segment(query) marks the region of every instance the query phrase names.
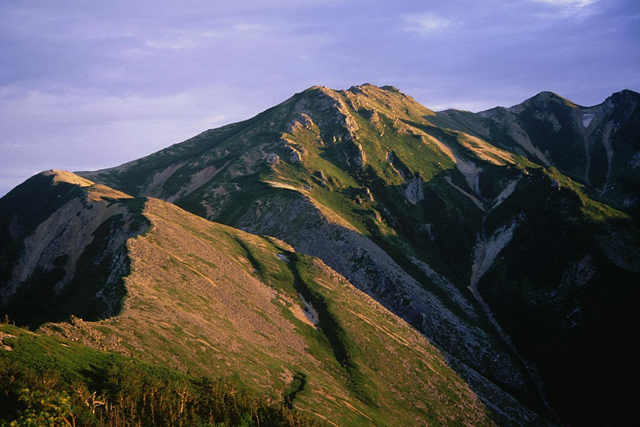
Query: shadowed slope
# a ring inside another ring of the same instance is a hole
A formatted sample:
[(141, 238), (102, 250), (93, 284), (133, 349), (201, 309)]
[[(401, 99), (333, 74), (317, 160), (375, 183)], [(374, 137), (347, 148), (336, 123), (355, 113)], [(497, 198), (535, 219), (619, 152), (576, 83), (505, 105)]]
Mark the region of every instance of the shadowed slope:
[(3, 235), (0, 251), (2, 262), (0, 273), (0, 309), (18, 323), (36, 326), (47, 321), (61, 321), (73, 314), (89, 319), (95, 319), (116, 314), (120, 309), (125, 290), (121, 278), (128, 273), (128, 259), (125, 246), (127, 239), (142, 232), (147, 226), (146, 220), (139, 215), (141, 204), (125, 194), (87, 180), (65, 171), (47, 171), (30, 179), (0, 200), (0, 231)]

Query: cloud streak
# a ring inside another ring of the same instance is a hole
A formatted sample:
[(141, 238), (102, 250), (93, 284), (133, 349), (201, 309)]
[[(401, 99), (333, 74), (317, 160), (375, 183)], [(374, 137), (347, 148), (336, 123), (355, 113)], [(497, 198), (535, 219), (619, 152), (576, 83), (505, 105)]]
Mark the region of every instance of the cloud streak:
[(273, 33), (274, 27), (264, 24), (254, 23), (256, 24), (240, 23), (230, 24), (221, 28), (195, 30), (189, 29), (172, 30), (156, 38), (152, 38), (145, 41), (144, 45), (156, 49), (191, 50), (203, 47), (210, 43), (241, 39), (248, 39), (252, 40), (264, 37), (272, 37)]
[(564, 7), (579, 7), (579, 8), (588, 6), (596, 2), (598, 0), (532, 0), (538, 3), (543, 3), (555, 6)]
[(423, 36), (428, 35), (432, 35), (451, 26), (453, 21), (433, 13), (423, 13), (425, 14), (411, 15), (404, 17), (405, 26), (404, 27), (404, 31), (412, 33), (416, 33)]
[(583, 18), (593, 13), (592, 6), (598, 2), (598, 0), (531, 0), (532, 2), (549, 6), (554, 10), (538, 13), (541, 17), (549, 18), (561, 18), (576, 17)]

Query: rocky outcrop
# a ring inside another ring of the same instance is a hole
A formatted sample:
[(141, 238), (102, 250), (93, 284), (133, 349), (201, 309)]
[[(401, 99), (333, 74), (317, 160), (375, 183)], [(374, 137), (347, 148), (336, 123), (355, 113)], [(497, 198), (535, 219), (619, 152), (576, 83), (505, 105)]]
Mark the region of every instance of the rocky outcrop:
[(423, 181), (419, 175), (415, 175), (406, 183), (405, 194), (408, 202), (415, 205), (417, 203), (425, 199), (423, 189)]

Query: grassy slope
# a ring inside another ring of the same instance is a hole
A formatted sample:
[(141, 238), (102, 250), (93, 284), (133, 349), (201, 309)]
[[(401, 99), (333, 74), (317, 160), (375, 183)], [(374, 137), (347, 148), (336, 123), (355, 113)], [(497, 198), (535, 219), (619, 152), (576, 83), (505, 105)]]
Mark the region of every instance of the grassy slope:
[(228, 381), (213, 379), (209, 377), (196, 377), (116, 354), (96, 350), (74, 342), (27, 331), (4, 323), (0, 328), (0, 425), (88, 425), (92, 426), (143, 425), (173, 426), (180, 425), (290, 425), (302, 426), (314, 424), (308, 417), (290, 410), (262, 395), (249, 393)]
[[(144, 214), (152, 223), (151, 231), (129, 242), (133, 273), (126, 279), (128, 294), (122, 316), (99, 322), (76, 322), (47, 326), (46, 331), (84, 340), (89, 345), (121, 352), (198, 375), (202, 374), (231, 376), (249, 389), (279, 398), (295, 389), (293, 407), (343, 425), (367, 423), (392, 426), (399, 420), (482, 424), (488, 422), (488, 412), (463, 381), (447, 366), (442, 354), (404, 323), (356, 290), (341, 277), (318, 261), (295, 255), (281, 242), (252, 235), (204, 220), (163, 202), (151, 199), (147, 203)], [(314, 293), (322, 319), (317, 329), (307, 322), (298, 293)], [(290, 263), (277, 258), (278, 253), (288, 255)]]

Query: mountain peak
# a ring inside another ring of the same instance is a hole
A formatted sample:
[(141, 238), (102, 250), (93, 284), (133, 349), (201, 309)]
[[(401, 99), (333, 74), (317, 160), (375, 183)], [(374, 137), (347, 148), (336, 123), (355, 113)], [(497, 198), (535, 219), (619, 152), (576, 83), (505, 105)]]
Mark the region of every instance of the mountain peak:
[(625, 89), (618, 92), (613, 93), (610, 97), (608, 97), (605, 103), (612, 103), (615, 105), (623, 105), (633, 103), (639, 104), (640, 100), (640, 94), (629, 89)]
[(387, 85), (380, 87), (380, 88), (387, 91), (396, 92), (400, 93), (401, 91), (397, 88), (391, 85)]
[(95, 184), (94, 182), (68, 171), (51, 169), (51, 170), (44, 171), (40, 174), (45, 177), (52, 177), (54, 185), (61, 182), (76, 185), (80, 187), (89, 187)]
[(519, 105), (533, 105), (531, 104), (540, 105), (546, 105), (550, 103), (563, 104), (572, 107), (576, 107), (577, 105), (571, 101), (553, 92), (547, 91), (543, 91), (539, 93), (528, 99)]
[(341, 90), (333, 89), (323, 85), (315, 85), (303, 91), (302, 94), (320, 94), (334, 96), (339, 94), (344, 95), (352, 94), (355, 95), (365, 95), (371, 97), (390, 96), (400, 96), (403, 98), (411, 99), (412, 98), (403, 93), (397, 88), (393, 86), (387, 85), (380, 87), (370, 83), (362, 83), (364, 84), (352, 86), (345, 90)]
[(402, 97), (409, 98), (406, 94), (402, 93), (399, 89), (393, 86), (388, 85), (382, 86), (378, 86), (368, 83), (363, 83), (365, 84), (350, 87), (346, 92), (357, 94), (373, 94), (384, 95), (388, 96), (399, 95)]
[(333, 96), (338, 92), (326, 86), (322, 85), (315, 85), (303, 91), (301, 94), (306, 95), (316, 95), (314, 96), (323, 95)]
[(354, 93), (368, 91), (366, 90), (371, 90), (381, 92), (381, 91), (388, 92), (392, 92), (402, 94), (402, 92), (397, 88), (391, 85), (377, 86), (373, 84), (369, 83), (365, 83), (360, 85), (352, 86), (347, 90)]
[(435, 113), (418, 102), (410, 96), (405, 94), (395, 87), (387, 85), (380, 87), (367, 83), (357, 86), (353, 86), (345, 91), (341, 92), (357, 109), (362, 108), (383, 112), (391, 117), (396, 117), (412, 121), (420, 121), (427, 116), (434, 116)]

